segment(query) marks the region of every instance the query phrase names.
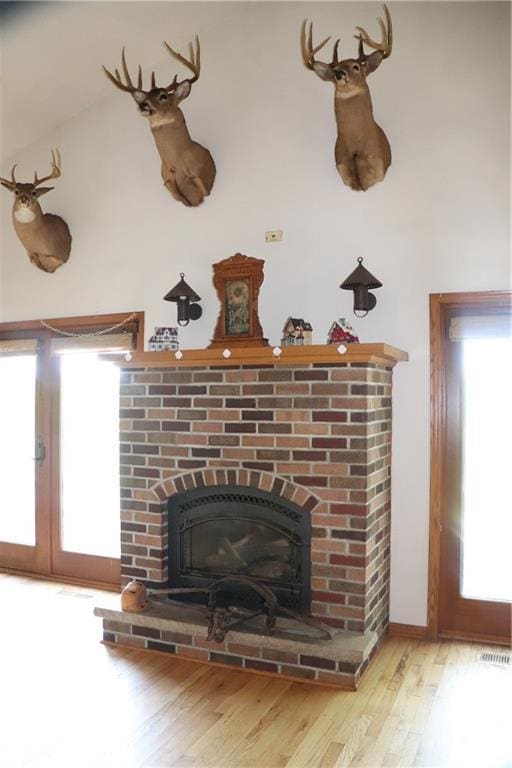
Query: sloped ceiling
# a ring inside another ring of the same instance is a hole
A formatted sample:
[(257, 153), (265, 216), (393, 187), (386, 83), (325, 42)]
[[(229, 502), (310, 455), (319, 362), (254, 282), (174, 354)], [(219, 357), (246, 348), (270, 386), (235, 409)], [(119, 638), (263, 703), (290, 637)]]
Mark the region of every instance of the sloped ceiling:
[(146, 73), (153, 69), (167, 83), (176, 69), (161, 45), (164, 37), (180, 50), (185, 51), (189, 40), (196, 33), (206, 32), (201, 26), (200, 3), (146, 2), (99, 2), (1, 3), (0, 27), (1, 61), (0, 85), (1, 107), (1, 154), (2, 166), (15, 161), (17, 153), (46, 135), (51, 136), (61, 125), (101, 99), (111, 97), (114, 91), (101, 70), (102, 63), (111, 68), (119, 67), (121, 47), (126, 45), (132, 73), (140, 61)]

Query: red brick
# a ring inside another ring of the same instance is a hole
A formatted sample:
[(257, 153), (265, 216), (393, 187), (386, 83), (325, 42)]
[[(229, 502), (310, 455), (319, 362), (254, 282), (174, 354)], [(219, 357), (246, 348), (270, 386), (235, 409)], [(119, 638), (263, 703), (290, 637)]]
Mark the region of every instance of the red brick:
[(347, 555), (331, 554), (330, 557), (330, 562), (337, 565), (357, 566), (362, 567), (366, 567), (366, 558), (354, 556)]
[(176, 645), (176, 655), (184, 657), (189, 658), (200, 661), (208, 661), (208, 651), (192, 647)]
[(262, 651), (263, 658), (268, 660), (285, 663), (292, 664), (298, 664), (298, 655), (291, 652), (287, 652), (276, 649), (265, 649), (265, 647)]
[(286, 675), (292, 677), (296, 677), (309, 679), (313, 679), (317, 676), (315, 670), (302, 667), (287, 665), (281, 665), (281, 674)]
[(346, 604), (346, 599), (345, 595), (337, 593), (333, 593), (324, 591), (314, 591), (312, 590), (311, 594), (312, 600), (319, 602), (323, 602), (341, 604)]
[(331, 424), (335, 422), (347, 422), (347, 411), (339, 411), (329, 410), (327, 411), (313, 411), (312, 418), (314, 422), (327, 422)]
[(336, 670), (336, 663), (334, 660), (312, 655), (304, 655), (300, 654), (300, 665), (306, 666), (330, 670)]
[(366, 515), (368, 510), (366, 505), (340, 504), (330, 504), (330, 513), (334, 514), (347, 515), (353, 515), (362, 516)]
[(255, 659), (250, 659), (246, 658), (244, 661), (244, 666), (249, 669), (251, 669), (268, 672), (276, 673), (278, 672), (278, 668), (277, 664), (263, 661)]
[(261, 653), (261, 648), (250, 646), (245, 644), (237, 643), (228, 643), (227, 650), (231, 653), (239, 656), (260, 657), (262, 652)]

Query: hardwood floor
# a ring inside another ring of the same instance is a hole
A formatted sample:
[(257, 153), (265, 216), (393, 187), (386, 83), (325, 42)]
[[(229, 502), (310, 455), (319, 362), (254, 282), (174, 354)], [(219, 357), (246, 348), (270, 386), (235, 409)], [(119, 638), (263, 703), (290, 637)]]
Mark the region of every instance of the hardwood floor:
[(389, 639), (369, 668), (356, 694), (211, 667), (137, 650), (108, 647), (100, 644), (100, 621), (91, 614), (100, 593), (102, 605), (118, 603), (118, 596), (77, 587), (0, 574), (2, 625), (0, 640), (0, 761), (2, 768), (168, 768), (257, 768), (427, 766), (502, 768), (512, 765), (510, 728), (511, 676), (508, 666), (479, 661), (481, 651), (501, 652), (497, 648), (458, 642), (433, 643), (397, 638)]

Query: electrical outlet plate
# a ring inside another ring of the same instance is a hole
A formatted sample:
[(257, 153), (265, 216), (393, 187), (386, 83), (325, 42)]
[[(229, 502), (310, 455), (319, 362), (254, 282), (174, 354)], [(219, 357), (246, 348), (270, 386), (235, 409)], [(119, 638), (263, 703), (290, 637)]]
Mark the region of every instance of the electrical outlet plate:
[(265, 242), (267, 243), (278, 242), (282, 241), (283, 237), (283, 230), (270, 230), (265, 232)]

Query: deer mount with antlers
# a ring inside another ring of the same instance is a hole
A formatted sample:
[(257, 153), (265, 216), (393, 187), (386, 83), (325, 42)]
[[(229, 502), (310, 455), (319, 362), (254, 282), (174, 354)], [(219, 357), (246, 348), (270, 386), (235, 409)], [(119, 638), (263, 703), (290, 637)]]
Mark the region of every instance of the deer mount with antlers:
[[(334, 44), (332, 61), (328, 63), (315, 60), (315, 56), (331, 38), (326, 38), (315, 47), (313, 43), (313, 26), (311, 22), (307, 32), (307, 19), (303, 22), (301, 33), (301, 45), (303, 60), (306, 67), (314, 72), (323, 80), (332, 82), (335, 86), (335, 113), (338, 133), (335, 148), (336, 167), (344, 183), (355, 190), (366, 190), (377, 182), (382, 181), (391, 162), (391, 152), (389, 143), (383, 131), (374, 119), (371, 97), (367, 82), (368, 75), (376, 70), (383, 60), (390, 56), (392, 49), (392, 22), (388, 8), (384, 5), (385, 20), (378, 18), (383, 40), (375, 42), (362, 27), (356, 27), (359, 33), (356, 37), (359, 41), (358, 58), (339, 61), (338, 54), (339, 38)], [(374, 51), (367, 56), (364, 50), (364, 44)]]
[(53, 273), (63, 264), (68, 261), (71, 247), (71, 236), (66, 222), (59, 216), (49, 213), (44, 214), (37, 199), (53, 189), (53, 187), (40, 187), (43, 182), (61, 177), (61, 162), (58, 150), (51, 151), (51, 174), (39, 179), (36, 171), (33, 183), (22, 183), (17, 181), (15, 177), (15, 164), (11, 171), (11, 180), (0, 178), (0, 183), (14, 194), (14, 201), (12, 213), (14, 228), (20, 241), (25, 248), (32, 264), (38, 268), (48, 273)]
[(125, 82), (116, 68), (114, 75), (103, 66), (104, 72), (112, 83), (121, 90), (131, 94), (137, 104), (140, 114), (148, 118), (155, 142), (162, 161), (161, 172), (164, 184), (174, 198), (185, 205), (194, 207), (200, 205), (212, 189), (216, 173), (214, 161), (209, 151), (204, 147), (191, 139), (180, 104), (190, 93), (192, 85), (199, 79), (201, 68), (199, 39), (196, 35), (195, 47), (189, 43), (189, 60), (163, 42), (170, 55), (192, 71), (194, 77), (178, 82), (176, 74), (170, 84), (162, 88), (156, 86), (154, 71), (151, 76), (151, 87), (149, 91), (143, 90), (142, 71), (139, 64), (138, 70), (137, 85), (133, 84), (128, 70), (124, 47), (122, 53), (122, 66)]

